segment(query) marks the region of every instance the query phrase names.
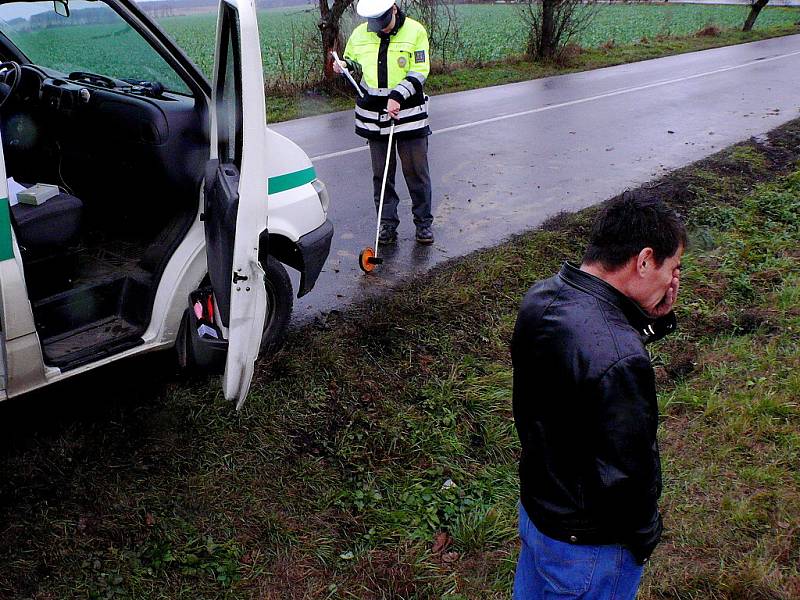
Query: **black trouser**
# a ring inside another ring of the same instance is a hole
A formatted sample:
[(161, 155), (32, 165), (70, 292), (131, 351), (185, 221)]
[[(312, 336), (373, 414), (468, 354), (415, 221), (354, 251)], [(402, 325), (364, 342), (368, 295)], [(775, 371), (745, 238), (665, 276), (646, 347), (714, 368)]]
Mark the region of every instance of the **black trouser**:
[[(427, 157), (428, 141), (427, 136), (413, 139), (393, 139), (393, 145), (400, 157), (403, 173), (412, 201), (413, 222), (418, 226), (429, 226), (433, 223), (431, 185)], [(381, 222), (396, 228), (399, 223), (397, 208), (399, 201), (394, 185), (396, 166), (396, 154), (393, 147), (390, 158)], [(369, 141), (373, 174), (374, 201), (377, 210), (380, 200), (382, 182), (388, 143), (388, 135), (385, 139)]]

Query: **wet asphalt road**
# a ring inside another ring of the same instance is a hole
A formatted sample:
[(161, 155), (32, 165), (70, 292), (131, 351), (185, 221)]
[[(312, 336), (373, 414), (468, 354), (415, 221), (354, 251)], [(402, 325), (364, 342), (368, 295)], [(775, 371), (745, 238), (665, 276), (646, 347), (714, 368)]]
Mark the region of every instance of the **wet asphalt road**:
[(297, 143), (310, 155), (320, 178), (327, 183), (331, 198), (331, 217), (336, 228), (330, 256), (313, 292), (296, 302), (294, 321), (298, 325), (377, 292), (441, 262), (502, 241), (511, 235), (537, 226), (556, 213), (581, 209), (711, 154), (731, 144), (764, 133), (800, 115), (800, 35), (798, 35), (579, 73), (434, 97), (430, 100), (431, 129), (429, 156), (433, 185), (436, 244), (427, 248), (414, 243), (409, 197), (398, 164), (397, 189), (401, 199), (399, 243), (382, 254), (387, 261), (366, 277), (356, 264), (359, 250), (374, 243), (375, 222), (368, 148), (354, 133), (350, 111), (280, 123), (272, 127)]

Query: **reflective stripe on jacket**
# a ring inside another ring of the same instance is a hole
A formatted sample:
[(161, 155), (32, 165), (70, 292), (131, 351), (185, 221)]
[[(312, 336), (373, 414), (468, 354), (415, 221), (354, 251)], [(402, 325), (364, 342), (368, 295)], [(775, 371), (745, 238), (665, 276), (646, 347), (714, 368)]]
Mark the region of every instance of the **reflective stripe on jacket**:
[(370, 139), (376, 139), (388, 135), (391, 121), (385, 111), (388, 98), (399, 101), (401, 108), (396, 124), (395, 135), (400, 138), (422, 137), (430, 134), (428, 123), (428, 100), (423, 87), (430, 70), (429, 42), (426, 31), (420, 23), (407, 17), (398, 9), (394, 31), (387, 34), (368, 32), (366, 22), (358, 26), (348, 40), (343, 56), (357, 78), (360, 74), (360, 85), (365, 96), (356, 100), (355, 128), (358, 135)]

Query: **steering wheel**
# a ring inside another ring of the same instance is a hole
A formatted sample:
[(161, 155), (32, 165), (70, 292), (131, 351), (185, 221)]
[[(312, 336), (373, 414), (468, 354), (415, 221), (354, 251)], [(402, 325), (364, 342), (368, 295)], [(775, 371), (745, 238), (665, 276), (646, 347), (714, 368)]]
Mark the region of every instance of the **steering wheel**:
[(12, 61), (9, 61), (0, 63), (0, 109), (4, 105), (19, 85), (22, 73), (20, 65), (16, 62)]

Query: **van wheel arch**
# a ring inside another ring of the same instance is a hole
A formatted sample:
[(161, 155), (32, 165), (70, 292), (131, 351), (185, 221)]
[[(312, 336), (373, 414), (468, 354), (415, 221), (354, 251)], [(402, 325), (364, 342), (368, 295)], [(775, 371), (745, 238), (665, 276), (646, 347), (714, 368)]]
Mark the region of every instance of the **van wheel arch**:
[(291, 317), (293, 305), (293, 290), (290, 278), (283, 264), (273, 256), (269, 255), (261, 258), (261, 263), (265, 273), (265, 285), (267, 296), (267, 310), (259, 354), (264, 355), (278, 351), (284, 345)]

